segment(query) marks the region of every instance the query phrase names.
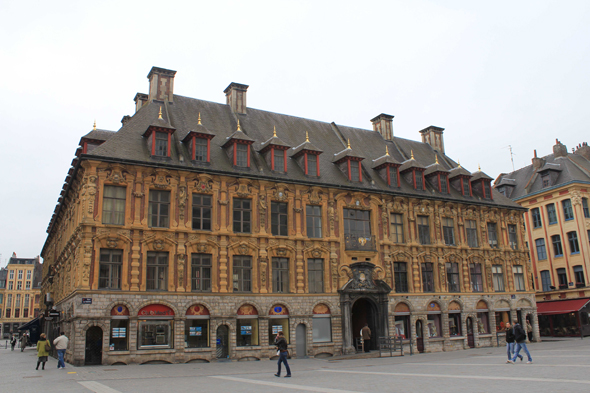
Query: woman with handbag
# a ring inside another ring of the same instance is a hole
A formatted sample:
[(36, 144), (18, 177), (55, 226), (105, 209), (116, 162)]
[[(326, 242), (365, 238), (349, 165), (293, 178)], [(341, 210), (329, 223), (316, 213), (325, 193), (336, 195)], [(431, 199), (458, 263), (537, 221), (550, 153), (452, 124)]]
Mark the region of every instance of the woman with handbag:
[(37, 343), (37, 347), (38, 359), (36, 369), (37, 371), (41, 362), (42, 364), (42, 370), (44, 370), (46, 361), (47, 363), (49, 352), (51, 350), (51, 346), (49, 342), (46, 338), (45, 333), (42, 333)]
[(287, 373), (284, 377), (291, 377), (291, 373), (290, 368), (287, 361), (288, 353), (288, 348), (287, 350), (288, 345), (285, 337), (284, 336), (282, 331), (279, 331), (276, 337), (275, 341), (275, 345), (277, 346), (279, 358), (278, 363), (278, 371), (275, 375), (276, 377), (280, 377), (281, 369), (281, 363), (284, 363)]

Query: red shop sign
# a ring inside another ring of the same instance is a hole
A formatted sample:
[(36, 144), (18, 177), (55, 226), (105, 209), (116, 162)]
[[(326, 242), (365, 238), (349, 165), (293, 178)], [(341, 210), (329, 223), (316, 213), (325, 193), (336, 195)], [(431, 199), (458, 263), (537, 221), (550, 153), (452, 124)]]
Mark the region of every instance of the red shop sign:
[(164, 305), (158, 304), (154, 304), (143, 307), (138, 313), (138, 316), (174, 316), (174, 311), (170, 308)]

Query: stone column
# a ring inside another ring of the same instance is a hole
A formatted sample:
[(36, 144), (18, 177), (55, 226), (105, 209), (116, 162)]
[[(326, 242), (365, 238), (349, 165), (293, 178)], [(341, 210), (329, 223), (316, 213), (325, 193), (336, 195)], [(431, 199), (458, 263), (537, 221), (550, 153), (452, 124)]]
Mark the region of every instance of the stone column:
[(341, 297), (342, 323), (342, 340), (344, 345), (343, 352), (345, 354), (351, 354), (355, 352), (355, 349), (352, 340), (352, 332), (351, 309), (351, 302), (348, 298), (344, 300)]

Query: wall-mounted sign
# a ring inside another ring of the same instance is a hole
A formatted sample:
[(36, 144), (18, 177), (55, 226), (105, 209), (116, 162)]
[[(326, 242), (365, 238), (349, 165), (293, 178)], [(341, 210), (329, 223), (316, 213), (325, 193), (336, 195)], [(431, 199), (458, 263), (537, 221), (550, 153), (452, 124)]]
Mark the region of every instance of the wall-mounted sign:
[(82, 298), (82, 304), (92, 304), (92, 298)]
[(202, 336), (202, 327), (198, 326), (196, 327), (190, 327), (189, 330), (189, 335), (192, 336)]
[(241, 326), (241, 335), (252, 335), (252, 326)]
[(283, 329), (282, 325), (272, 325), (272, 332), (273, 334), (277, 334), (283, 330)]
[(174, 311), (167, 306), (159, 304), (152, 304), (142, 308), (138, 313), (138, 316), (174, 316)]

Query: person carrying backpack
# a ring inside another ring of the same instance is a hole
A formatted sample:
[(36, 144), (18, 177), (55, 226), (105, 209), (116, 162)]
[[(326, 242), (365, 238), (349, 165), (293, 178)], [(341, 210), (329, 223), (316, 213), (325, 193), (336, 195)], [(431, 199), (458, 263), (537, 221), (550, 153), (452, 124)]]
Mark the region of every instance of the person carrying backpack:
[(525, 343), (527, 338), (527, 334), (522, 327), (518, 322), (519, 321), (514, 321), (513, 326), (516, 344), (516, 347), (514, 355), (512, 359), (507, 362), (513, 365), (521, 349), (524, 349), (525, 353), (527, 354), (528, 358), (527, 364), (532, 364), (532, 358)]
[(279, 331), (277, 335), (275, 340), (275, 344), (277, 347), (279, 355), (278, 366), (278, 371), (275, 375), (276, 377), (280, 377), (281, 369), (281, 363), (285, 363), (286, 373), (285, 377), (291, 377), (291, 371), (287, 361), (288, 353), (288, 348), (287, 350), (288, 345), (285, 337), (284, 336), (282, 331)]

